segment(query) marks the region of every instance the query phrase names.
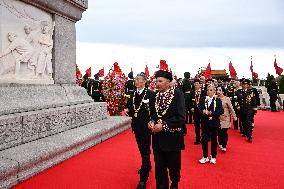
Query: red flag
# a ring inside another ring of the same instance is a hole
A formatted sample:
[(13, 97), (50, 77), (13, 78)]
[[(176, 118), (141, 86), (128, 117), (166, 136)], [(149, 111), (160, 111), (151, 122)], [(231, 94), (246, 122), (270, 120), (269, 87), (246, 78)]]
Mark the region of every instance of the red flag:
[(283, 69), (277, 65), (276, 58), (275, 59), (274, 66), (276, 71), (276, 75), (277, 73), (280, 77), (283, 71)]
[(98, 73), (99, 77), (104, 77), (104, 68), (100, 69)]
[(148, 79), (149, 76), (149, 70), (147, 65), (146, 64), (145, 70), (145, 74)]
[(237, 75), (237, 72), (236, 72), (234, 67), (233, 66), (231, 60), (229, 64), (229, 69), (231, 78), (236, 79)]
[(209, 63), (204, 73), (205, 80), (206, 79), (210, 79), (211, 77), (211, 67), (210, 63)]
[(258, 78), (258, 74), (255, 72), (253, 70), (252, 59), (251, 62), (250, 70), (252, 74), (253, 79), (254, 78)]
[(81, 72), (78, 66), (77, 65), (76, 63), (76, 78), (81, 78), (82, 76)]
[(89, 68), (85, 71), (88, 76), (91, 77), (91, 67)]
[(160, 70), (167, 71), (168, 71), (168, 66), (165, 60), (160, 60)]
[(117, 62), (115, 62), (114, 65), (114, 71), (117, 72), (121, 72), (121, 70)]

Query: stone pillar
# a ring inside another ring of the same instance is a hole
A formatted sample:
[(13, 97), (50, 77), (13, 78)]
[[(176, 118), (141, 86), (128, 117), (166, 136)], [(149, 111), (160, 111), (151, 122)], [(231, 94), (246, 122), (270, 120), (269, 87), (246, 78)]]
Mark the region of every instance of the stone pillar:
[(53, 57), (54, 76), (54, 80), (55, 84), (75, 84), (76, 82), (76, 75), (75, 77), (76, 69), (76, 37), (75, 22), (71, 21), (60, 16), (55, 14), (54, 17), (55, 24), (54, 35), (54, 47), (53, 51), (54, 59)]

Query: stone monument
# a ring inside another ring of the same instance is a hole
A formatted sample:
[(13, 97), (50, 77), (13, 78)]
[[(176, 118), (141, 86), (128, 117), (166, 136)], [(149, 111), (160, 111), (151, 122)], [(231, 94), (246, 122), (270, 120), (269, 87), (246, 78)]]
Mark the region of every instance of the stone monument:
[(8, 188), (36, 174), (101, 142), (130, 127), (130, 119), (123, 117), (108, 117), (106, 103), (95, 103), (87, 94), (84, 88), (77, 86), (75, 74), (76, 66), (76, 34), (75, 23), (81, 19), (83, 12), (88, 8), (88, 0), (0, 0), (0, 188)]

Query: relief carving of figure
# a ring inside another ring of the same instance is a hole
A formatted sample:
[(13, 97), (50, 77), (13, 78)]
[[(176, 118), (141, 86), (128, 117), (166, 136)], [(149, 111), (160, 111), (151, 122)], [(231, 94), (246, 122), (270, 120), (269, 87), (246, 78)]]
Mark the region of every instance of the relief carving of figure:
[(50, 25), (46, 22), (42, 22), (41, 25), (41, 32), (38, 38), (38, 42), (40, 45), (40, 50), (38, 58), (37, 66), (36, 67), (36, 74), (38, 78), (42, 78), (43, 77), (45, 73), (47, 73), (49, 78), (52, 79), (52, 63), (51, 61), (52, 57), (52, 53), (53, 43), (52, 36), (50, 33), (51, 29)]
[[(36, 69), (35, 68), (36, 60), (35, 54), (35, 50), (34, 48), (27, 40), (19, 38), (15, 33), (11, 32), (9, 32), (8, 35), (8, 39), (10, 42), (10, 44), (6, 50), (1, 54), (0, 53), (0, 58), (1, 58), (11, 53), (14, 56), (15, 60), (15, 72), (14, 72), (16, 77), (19, 76), (20, 68), (22, 62), (24, 63), (28, 63), (28, 68), (32, 70)], [(13, 52), (17, 52), (17, 54), (15, 53)]]

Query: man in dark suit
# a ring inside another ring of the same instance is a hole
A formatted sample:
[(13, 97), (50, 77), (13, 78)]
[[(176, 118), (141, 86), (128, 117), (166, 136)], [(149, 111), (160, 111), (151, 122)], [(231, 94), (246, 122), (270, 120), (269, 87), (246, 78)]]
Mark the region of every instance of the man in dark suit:
[(198, 161), (202, 164), (209, 162), (208, 153), (208, 139), (210, 135), (211, 137), (211, 156), (210, 163), (215, 164), (216, 164), (217, 148), (217, 133), (218, 129), (220, 126), (220, 121), (219, 117), (224, 113), (221, 100), (215, 96), (214, 95), (216, 91), (215, 86), (211, 85), (207, 85), (207, 96), (201, 99), (200, 103), (199, 104), (199, 110), (202, 114), (201, 118), (202, 138), (202, 142), (203, 158)]
[(182, 129), (185, 122), (185, 106), (184, 97), (182, 91), (178, 89), (174, 89), (170, 88), (170, 82), (173, 80), (171, 72), (160, 70), (156, 72), (156, 87), (158, 91), (156, 95), (155, 106), (155, 111), (152, 117), (152, 121), (148, 125), (152, 132), (152, 145), (154, 153), (155, 167), (156, 189), (168, 189), (169, 187), (168, 170), (170, 175), (171, 185), (170, 189), (177, 189), (180, 180), (181, 158), (181, 152), (183, 145), (183, 133)]
[(185, 72), (184, 74), (184, 78), (182, 82), (182, 87), (181, 85), (182, 90), (184, 93), (185, 102), (186, 112), (186, 124), (192, 124), (192, 113), (190, 108), (191, 100), (191, 96), (193, 95), (191, 95), (193, 88), (193, 84), (190, 80), (190, 74), (189, 72)]
[(252, 126), (252, 122), (253, 114), (255, 114), (257, 112), (255, 95), (253, 91), (250, 89), (248, 89), (249, 81), (248, 79), (244, 79), (242, 82), (242, 89), (238, 95), (238, 100), (240, 115), (240, 119), (242, 124), (243, 137), (247, 137), (249, 142), (251, 143), (252, 141), (252, 131), (253, 127)]
[(151, 171), (150, 152), (151, 138), (150, 129), (148, 128), (148, 124), (150, 120), (150, 115), (154, 110), (154, 106), (155, 94), (151, 91), (146, 88), (145, 85), (147, 81), (147, 77), (144, 73), (140, 73), (135, 77), (135, 81), (136, 91), (130, 94), (130, 98), (127, 103), (127, 108), (125, 111), (128, 115), (132, 117), (132, 129), (135, 135), (136, 140), (141, 157), (142, 163), (141, 167), (139, 171), (140, 176), (140, 180), (138, 184), (137, 189), (145, 189), (149, 174), (150, 169)]
[(198, 109), (198, 107), (200, 100), (201, 99), (206, 96), (206, 91), (201, 88), (200, 80), (199, 79), (195, 79), (194, 82), (194, 89), (191, 94), (191, 99), (190, 108), (193, 113), (194, 120), (195, 134), (196, 136), (194, 144), (196, 145), (200, 144), (201, 139), (200, 141), (201, 135), (200, 137), (200, 132), (201, 126), (200, 128), (201, 120), (201, 114)]

